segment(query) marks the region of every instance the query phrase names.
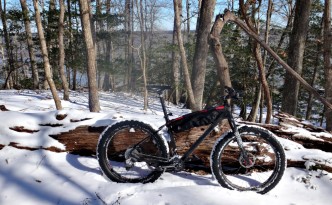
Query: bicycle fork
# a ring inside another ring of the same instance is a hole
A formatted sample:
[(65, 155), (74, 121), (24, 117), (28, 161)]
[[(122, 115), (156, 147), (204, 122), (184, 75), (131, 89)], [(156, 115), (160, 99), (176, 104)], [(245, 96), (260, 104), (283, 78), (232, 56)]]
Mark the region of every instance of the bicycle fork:
[(227, 119), (229, 120), (229, 123), (234, 134), (238, 145), (240, 149), (241, 153), (239, 157), (239, 163), (245, 168), (249, 168), (253, 166), (254, 166), (255, 158), (253, 157), (251, 158), (249, 153), (245, 150), (243, 141), (238, 130), (238, 128), (235, 122), (234, 118), (230, 117), (232, 118)]

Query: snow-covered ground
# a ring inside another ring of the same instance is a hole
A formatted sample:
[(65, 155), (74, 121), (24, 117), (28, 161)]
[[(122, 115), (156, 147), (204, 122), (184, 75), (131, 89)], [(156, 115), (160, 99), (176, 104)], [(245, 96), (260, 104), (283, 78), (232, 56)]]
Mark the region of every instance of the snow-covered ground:
[[(51, 204), (75, 205), (104, 204), (149, 204), (154, 205), (199, 204), (255, 204), (302, 205), (313, 204), (318, 205), (331, 204), (332, 174), (321, 170), (311, 171), (305, 169), (287, 168), (284, 176), (279, 184), (269, 193), (262, 195), (251, 192), (241, 192), (224, 189), (209, 175), (198, 175), (185, 172), (175, 173), (165, 173), (156, 182), (148, 184), (120, 184), (108, 181), (102, 176), (96, 158), (78, 156), (65, 153), (57, 153), (41, 149), (34, 151), (19, 149), (10, 146), (6, 146), (0, 150), (0, 205), (22, 204), (26, 205)], [(71, 102), (62, 101), (63, 111), (56, 111), (50, 93), (46, 91), (6, 91), (0, 90), (0, 105), (5, 105), (10, 111), (0, 111), (0, 145), (7, 145), (11, 142), (17, 142), (20, 146), (37, 147), (56, 147), (63, 149), (64, 145), (47, 136), (71, 130), (80, 125), (105, 126), (118, 120), (131, 119), (140, 119), (157, 127), (163, 123), (162, 113), (157, 99), (153, 98), (149, 100), (151, 110), (142, 111), (142, 99), (138, 96), (120, 93), (100, 93), (100, 100), (102, 109), (101, 113), (89, 113), (87, 104), (88, 98), (86, 93), (71, 92)], [(307, 160), (307, 166), (319, 163), (323, 163), (328, 166), (332, 166), (332, 154), (318, 150), (309, 150), (298, 144), (284, 139), (279, 139), (285, 148), (288, 159), (301, 160)], [(169, 105), (174, 117), (188, 111)], [(20, 132), (9, 129), (17, 126), (22, 126), (27, 129), (36, 131), (32, 133)], [(68, 115), (65, 119), (60, 121), (54, 117), (59, 113)], [(60, 123), (62, 126), (52, 127), (43, 125)], [(332, 137), (330, 134), (322, 134), (326, 137)], [(321, 136), (316, 133), (316, 137)]]

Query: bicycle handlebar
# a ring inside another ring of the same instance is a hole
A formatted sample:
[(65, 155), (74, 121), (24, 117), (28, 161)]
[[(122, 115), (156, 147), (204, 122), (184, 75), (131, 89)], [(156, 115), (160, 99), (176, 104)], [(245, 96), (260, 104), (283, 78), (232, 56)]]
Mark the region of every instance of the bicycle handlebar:
[(171, 88), (171, 86), (165, 85), (147, 85), (147, 87), (145, 87), (149, 90), (147, 91), (154, 92), (160, 94), (164, 93), (163, 92), (163, 91), (172, 89)]
[(238, 100), (239, 98), (239, 93), (234, 90), (233, 88), (226, 86), (225, 85), (225, 90), (227, 94), (224, 98), (225, 98), (225, 100), (229, 99), (233, 99)]

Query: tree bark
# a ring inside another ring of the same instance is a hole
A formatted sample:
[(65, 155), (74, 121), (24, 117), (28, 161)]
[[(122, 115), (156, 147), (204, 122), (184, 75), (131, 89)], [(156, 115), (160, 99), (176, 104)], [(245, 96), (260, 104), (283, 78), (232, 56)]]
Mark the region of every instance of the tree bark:
[(212, 18), (216, 2), (215, 0), (203, 0), (200, 10), (200, 16), (197, 22), (198, 26), (195, 50), (193, 62), (192, 79), (192, 84), (195, 101), (195, 106), (194, 110), (198, 110), (202, 109), (203, 96), (204, 90), (205, 81), (206, 65), (207, 56), (209, 48), (208, 39), (211, 27)]
[(31, 68), (33, 81), (33, 89), (39, 89), (39, 78), (38, 69), (36, 63), (33, 45), (35, 45), (33, 43), (31, 29), (29, 17), (29, 11), (26, 2), (26, 0), (20, 0), (21, 5), (22, 9), (23, 16), (25, 28), (27, 39), (28, 49), (30, 61)]
[(68, 22), (68, 39), (69, 43), (68, 48), (70, 54), (67, 58), (69, 65), (68, 64), (66, 65), (68, 85), (69, 89), (72, 88), (73, 90), (73, 87), (71, 83), (71, 80), (74, 76), (74, 71), (73, 73), (74, 67), (74, 66), (69, 64), (74, 61), (73, 52), (73, 36), (72, 19), (71, 4), (71, 0), (67, 0), (67, 8), (68, 18), (67, 16)]
[(89, 97), (89, 108), (91, 112), (98, 112), (100, 111), (100, 107), (98, 93), (96, 74), (96, 59), (95, 46), (92, 34), (90, 15), (90, 8), (89, 10), (90, 4), (85, 0), (81, 0), (79, 1), (80, 5), (80, 11), (81, 19), (86, 47), (87, 51), (87, 71), (88, 75)]
[[(324, 17), (324, 48), (323, 46), (324, 52), (324, 59), (325, 79), (325, 96), (328, 102), (332, 104), (332, 78), (331, 49), (332, 39), (331, 18), (331, 0), (325, 0)], [(326, 117), (326, 128), (328, 131), (332, 131), (332, 109), (326, 109), (325, 115)]]
[(265, 68), (263, 64), (263, 60), (261, 54), (261, 48), (260, 46), (256, 41), (254, 47), (254, 53), (257, 63), (259, 71), (259, 75), (262, 85), (267, 106), (267, 110), (265, 123), (269, 124), (271, 120), (272, 114), (272, 104), (269, 86), (267, 82), (265, 72)]
[(125, 3), (125, 22), (126, 40), (126, 44), (127, 42), (126, 49), (126, 62), (127, 66), (125, 79), (125, 83), (127, 92), (131, 91), (132, 89), (132, 81), (133, 61), (133, 50), (132, 24), (133, 18), (132, 20), (133, 6), (133, 0), (126, 0)]
[(174, 24), (172, 42), (174, 46), (173, 50), (172, 51), (172, 65), (173, 83), (173, 92), (172, 99), (173, 103), (177, 105), (179, 103), (180, 99), (180, 56), (178, 48), (177, 50), (178, 46), (177, 33), (175, 23), (176, 25), (175, 19), (174, 17)]
[[(211, 30), (209, 38), (210, 49), (212, 50), (212, 54), (214, 58), (214, 60), (216, 64), (218, 79), (220, 83), (221, 87), (221, 90), (224, 91), (225, 86), (232, 87), (231, 79), (230, 78), (229, 67), (225, 57), (222, 50), (222, 46), (220, 42), (219, 37), (224, 26), (226, 22), (224, 22), (221, 14), (220, 14), (216, 16), (215, 21)], [(224, 93), (221, 94), (224, 95)]]
[(183, 72), (185, 83), (189, 104), (189, 108), (194, 109), (195, 109), (195, 105), (196, 105), (192, 87), (186, 57), (186, 52), (184, 47), (183, 42), (181, 31), (181, 17), (180, 12), (182, 9), (182, 5), (181, 0), (173, 0), (174, 5), (175, 25), (175, 29), (177, 33), (177, 37), (180, 53), (182, 66), (183, 68)]
[[(309, 17), (311, 5), (311, 0), (304, 1), (302, 0), (296, 0), (294, 24), (290, 39), (287, 64), (294, 69), (294, 71), (301, 75), (303, 66), (303, 58), (305, 47), (306, 39), (308, 31), (309, 21)], [(282, 106), (281, 111), (291, 114), (295, 116), (297, 108), (300, 83), (287, 71), (286, 73), (285, 80), (282, 102)]]
[(255, 98), (254, 102), (252, 106), (252, 108), (247, 118), (247, 120), (251, 122), (255, 122), (257, 118), (258, 110), (260, 106), (259, 106), (261, 103), (262, 92), (262, 88), (261, 84), (259, 84), (256, 86), (255, 93)]
[(61, 101), (59, 97), (53, 80), (51, 76), (51, 68), (49, 60), (48, 55), (47, 47), (44, 35), (43, 27), (42, 26), (40, 14), (38, 4), (38, 0), (33, 0), (34, 7), (35, 11), (35, 18), (38, 32), (40, 45), (43, 56), (44, 65), (45, 75), (46, 80), (50, 88), (56, 107), (57, 110), (61, 110), (62, 108)]
[(69, 88), (65, 73), (64, 66), (65, 60), (64, 41), (64, 21), (65, 7), (64, 0), (59, 0), (60, 6), (59, 25), (59, 34), (58, 38), (59, 48), (59, 69), (60, 75), (62, 82), (62, 84), (64, 91), (63, 99), (65, 100), (69, 100)]

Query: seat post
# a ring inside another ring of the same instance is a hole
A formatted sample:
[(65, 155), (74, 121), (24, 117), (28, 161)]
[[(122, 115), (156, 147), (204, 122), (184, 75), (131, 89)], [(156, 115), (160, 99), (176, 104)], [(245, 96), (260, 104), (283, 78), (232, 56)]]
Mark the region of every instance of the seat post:
[(165, 101), (162, 94), (160, 93), (159, 92), (159, 97), (162, 108), (164, 114), (164, 118), (165, 118), (167, 124), (169, 121), (169, 119), (168, 114), (166, 108)]

